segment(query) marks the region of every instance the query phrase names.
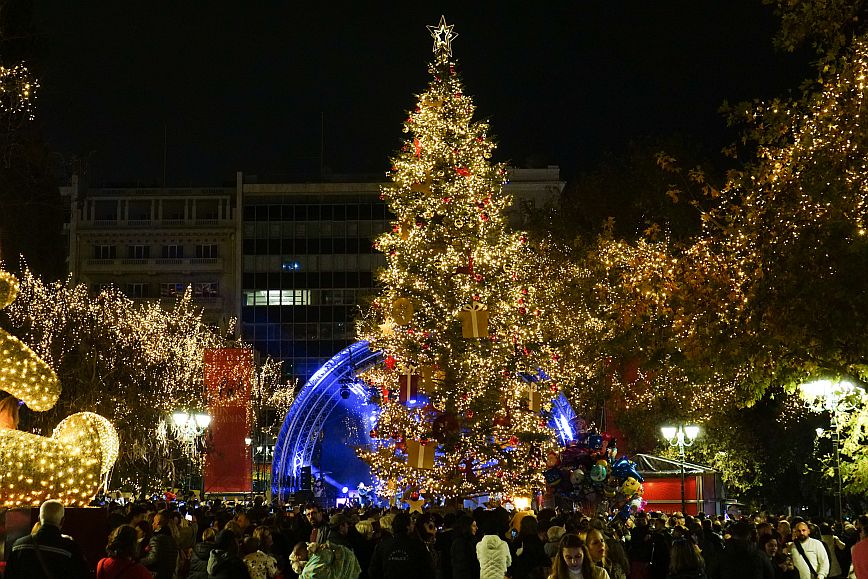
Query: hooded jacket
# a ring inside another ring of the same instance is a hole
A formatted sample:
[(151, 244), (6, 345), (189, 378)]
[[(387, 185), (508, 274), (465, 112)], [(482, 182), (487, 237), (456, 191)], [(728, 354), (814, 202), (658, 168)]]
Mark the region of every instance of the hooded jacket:
[(238, 556), (221, 549), (216, 548), (211, 551), (207, 566), (207, 570), (209, 578), (231, 579), (249, 579), (249, 575), (247, 567), (242, 560)]
[(476, 551), (480, 566), (480, 579), (503, 579), (509, 566), (511, 565), (512, 561), (508, 544), (496, 535), (485, 535), (481, 541), (476, 545)]

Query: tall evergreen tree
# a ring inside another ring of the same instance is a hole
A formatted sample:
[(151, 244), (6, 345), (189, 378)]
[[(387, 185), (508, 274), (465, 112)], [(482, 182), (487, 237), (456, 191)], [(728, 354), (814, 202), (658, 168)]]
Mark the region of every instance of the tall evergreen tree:
[[(386, 494), (405, 486), (448, 498), (493, 491), (513, 494), (541, 486), (541, 455), (555, 440), (540, 411), (558, 388), (539, 377), (538, 368), (558, 358), (556, 352), (545, 344), (549, 338), (537, 304), (543, 292), (538, 292), (529, 263), (533, 255), (526, 234), (510, 230), (507, 218), (512, 199), (501, 187), (507, 179), (505, 165), (490, 161), (495, 147), (487, 122), (473, 120), (474, 104), (465, 91), (451, 55), (452, 29), (442, 18), (438, 27), (431, 27), (435, 58), (428, 70), (433, 78), (404, 123), (405, 144), (392, 161), (391, 182), (381, 191), (396, 219), (394, 230), (378, 238), (375, 246), (387, 256), (387, 266), (378, 277), (383, 288), (368, 316), (360, 322), (360, 336), (387, 355), (385, 365), (364, 374), (383, 405), (374, 434), (377, 450), (360, 452), (380, 481), (387, 482)], [(435, 452), (433, 464), (424, 462)]]

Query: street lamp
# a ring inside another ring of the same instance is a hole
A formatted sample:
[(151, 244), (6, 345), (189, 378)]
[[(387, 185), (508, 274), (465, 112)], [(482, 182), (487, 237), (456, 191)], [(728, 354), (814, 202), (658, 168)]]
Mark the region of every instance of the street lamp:
[[(847, 380), (834, 381), (827, 379), (822, 379), (799, 385), (799, 390), (801, 397), (812, 411), (819, 412), (826, 411), (830, 413), (831, 438), (835, 459), (835, 476), (836, 480), (835, 501), (837, 512), (837, 520), (843, 524), (842, 487), (842, 480), (840, 466), (840, 414), (855, 408), (854, 397), (859, 391), (857, 386)], [(824, 433), (819, 427), (817, 433), (818, 437)]]
[(680, 468), (681, 482), (680, 486), (681, 494), (681, 514), (686, 517), (685, 476), (685, 448), (692, 446), (699, 435), (700, 431), (699, 427), (695, 425), (679, 425), (677, 426), (665, 426), (661, 427), (661, 432), (663, 436), (672, 447), (678, 447), (680, 459)]
[(204, 434), (211, 422), (211, 416), (206, 413), (200, 412), (174, 411), (171, 416), (172, 423), (174, 432), (178, 437), (187, 447), (187, 454), (190, 465), (187, 470), (187, 489), (189, 493), (192, 482), (192, 469), (193, 455), (195, 455), (197, 447), (196, 442), (198, 437)]

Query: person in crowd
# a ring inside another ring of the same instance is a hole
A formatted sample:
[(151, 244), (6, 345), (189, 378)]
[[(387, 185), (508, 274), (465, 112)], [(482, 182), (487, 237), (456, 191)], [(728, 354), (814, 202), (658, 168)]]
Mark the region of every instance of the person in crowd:
[(840, 538), (833, 534), (831, 525), (827, 522), (824, 522), (819, 525), (820, 539), (826, 547), (830, 566), (829, 575), (830, 579), (839, 579), (844, 575), (845, 569), (843, 569), (840, 561), (837, 555), (838, 551), (846, 549), (846, 546)]
[(495, 511), (487, 511), (482, 513), (481, 526), (483, 537), (476, 546), (476, 552), (479, 563), (481, 579), (502, 579), (512, 563), (512, 559), (509, 546), (501, 537), (502, 533), (506, 530), (509, 524), (508, 518), (505, 522)]
[(215, 536), (215, 544), (210, 554), (207, 566), (208, 577), (219, 579), (251, 579), (245, 562), (239, 557), (239, 549), (238, 538), (232, 530), (224, 529)]
[(760, 536), (758, 545), (760, 551), (768, 557), (773, 567), (775, 579), (799, 579), (798, 573), (794, 567), (789, 549), (789, 547), (781, 548), (779, 540), (776, 533), (771, 533)]
[(708, 574), (711, 579), (774, 579), (774, 572), (772, 566), (767, 556), (759, 551), (754, 540), (754, 529), (751, 523), (744, 521), (737, 521), (729, 527), (730, 538), (726, 542), (724, 550), (717, 556), (713, 566), (709, 567)]
[(188, 579), (208, 579), (208, 574), (207, 567), (211, 552), (215, 546), (215, 539), (216, 533), (213, 528), (206, 528), (202, 534), (202, 540), (196, 543), (192, 549), (190, 561)]
[(152, 525), (153, 533), (148, 544), (147, 555), (141, 560), (142, 564), (154, 574), (154, 579), (174, 579), (179, 560), (179, 550), (177, 542), (177, 531), (172, 532), (174, 527), (170, 513), (161, 510), (154, 517)]
[(611, 579), (625, 579), (627, 569), (613, 559), (609, 555), (609, 547), (601, 530), (595, 527), (592, 527), (585, 531), (581, 531), (577, 534), (585, 542), (592, 561), (595, 565), (603, 567), (607, 572)]
[(358, 538), (354, 547), (354, 551), (361, 567), (361, 572), (360, 579), (368, 579), (368, 570), (375, 545), (374, 536), (374, 527), (373, 522), (369, 519), (362, 519), (355, 524), (355, 528)]
[(850, 574), (853, 579), (868, 579), (868, 515), (863, 515), (857, 518), (855, 526), (859, 532), (859, 541), (852, 546), (850, 551), (852, 564)]
[(793, 529), (794, 537), (791, 553), (794, 565), (799, 574), (801, 579), (826, 579), (829, 575), (830, 564), (825, 545), (820, 540), (810, 537), (809, 525), (803, 521), (796, 524)]
[(7, 556), (4, 579), (53, 579), (62, 577), (66, 579), (85, 579), (91, 576), (85, 559), (73, 538), (60, 533), (65, 511), (63, 504), (57, 500), (50, 499), (41, 504), (39, 514), (40, 528), (36, 533), (22, 537), (15, 542)]
[(557, 555), (560, 541), (563, 536), (566, 532), (565, 527), (554, 525), (549, 527), (546, 533), (547, 541), (544, 547), (545, 552), (549, 559), (553, 559)]
[[(343, 513), (336, 513), (329, 518), (328, 528), (328, 532), (325, 536), (327, 537), (328, 541), (335, 545), (342, 545), (348, 549), (352, 550), (353, 546), (349, 539), (350, 527), (352, 523), (349, 516)], [(321, 534), (318, 542), (322, 542), (322, 536)]]
[(562, 537), (557, 555), (552, 562), (552, 571), (548, 579), (609, 579), (608, 574), (604, 569), (593, 564), (587, 548), (585, 544), (578, 535), (567, 533)]
[(314, 543), (324, 541), (329, 532), (328, 524), (324, 521), (324, 516), (321, 509), (315, 504), (309, 504), (304, 511), (305, 517), (311, 527), (309, 542)]
[(296, 544), (289, 556), (292, 571), (297, 575), (301, 575), (302, 572), (309, 558), (309, 554), (308, 543), (303, 541)]
[(96, 570), (96, 579), (152, 579), (152, 573), (141, 564), (137, 562), (138, 546), (136, 529), (129, 525), (123, 524), (115, 528), (109, 536), (107, 548), (107, 556), (98, 562)]
[(460, 514), (453, 523), (453, 537), (450, 547), (449, 558), (452, 579), (478, 579), (480, 575), (479, 563), (475, 551), (476, 543), (477, 523), (472, 517), (466, 514)]
[(407, 513), (401, 512), (395, 515), (391, 523), (392, 536), (383, 538), (374, 550), (368, 572), (369, 578), (390, 579), (434, 579), (435, 575), (434, 563), (425, 545), (417, 533), (411, 531), (411, 519)]
[(310, 558), (305, 564), (300, 575), (301, 579), (355, 579), (361, 574), (361, 569), (352, 550), (337, 543), (332, 543), (330, 539), (316, 543), (312, 543), (309, 547)]
[(520, 521), (518, 534), (513, 543), (512, 565), (510, 569), (510, 578), (515, 579), (543, 579), (548, 575), (551, 565), (551, 559), (545, 555), (544, 544), (540, 538), (537, 520), (533, 515), (523, 517)]
[(783, 542), (782, 546), (790, 543), (793, 539), (793, 532), (790, 523), (786, 519), (782, 519), (778, 522), (777, 531), (781, 538)]
[(437, 579), (452, 579), (451, 550), (451, 546), (455, 536), (454, 527), (457, 513), (447, 512), (439, 523), (439, 527), (436, 531), (436, 537), (434, 547), (438, 563), (436, 569), (437, 575)]
[(260, 539), (254, 536), (245, 538), (242, 547), (243, 561), (246, 566), (251, 579), (274, 579), (278, 574), (277, 561), (271, 556), (260, 550)]
[(706, 579), (704, 562), (697, 547), (690, 537), (682, 537), (674, 540), (670, 552), (670, 562), (668, 572), (667, 579)]

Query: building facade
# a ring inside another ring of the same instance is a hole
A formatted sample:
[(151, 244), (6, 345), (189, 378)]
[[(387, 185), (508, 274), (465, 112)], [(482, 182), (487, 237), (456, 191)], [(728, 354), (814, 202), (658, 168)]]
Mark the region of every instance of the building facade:
[[(385, 257), (373, 248), (373, 239), (391, 229), (393, 217), (380, 197), (380, 186), (386, 182), (382, 179), (308, 183), (260, 183), (239, 173), (237, 177), (238, 200), (242, 209), (243, 233), (241, 237), (241, 335), (261, 353), (284, 360), (284, 369), (303, 382), (327, 360), (355, 339), (354, 321), (377, 291), (375, 271), (385, 265)], [(557, 198), (564, 186), (556, 165), (543, 169), (510, 169), (507, 189), (515, 197), (513, 221), (520, 225), (522, 207), (541, 208)]]
[(133, 300), (159, 300), (168, 307), (190, 286), (195, 303), (203, 307), (205, 321), (223, 327), (238, 309), (238, 269), (236, 243), (239, 227), (234, 188), (117, 188), (89, 189), (81, 186), (75, 176), (70, 185), (60, 190), (70, 203), (69, 221), (66, 225), (68, 236), (68, 268), (74, 282), (85, 284), (96, 294), (105, 286), (115, 286)]
[[(308, 183), (264, 183), (238, 172), (234, 188), (82, 188), (76, 178), (60, 192), (70, 200), (68, 268), (75, 282), (87, 284), (95, 293), (108, 284), (119, 288), (134, 300), (159, 300), (168, 307), (190, 285), (196, 302), (204, 308), (206, 321), (223, 327), (234, 317), (241, 337), (261, 354), (284, 361), (284, 374), (304, 382), (328, 359), (355, 340), (354, 321), (376, 292), (375, 271), (385, 265), (385, 257), (373, 249), (373, 239), (391, 228), (391, 216), (379, 193), (385, 179), (349, 179)], [(514, 221), (520, 225), (521, 206), (539, 208), (556, 199), (563, 188), (558, 166), (541, 169), (510, 169), (507, 187), (514, 197)]]

